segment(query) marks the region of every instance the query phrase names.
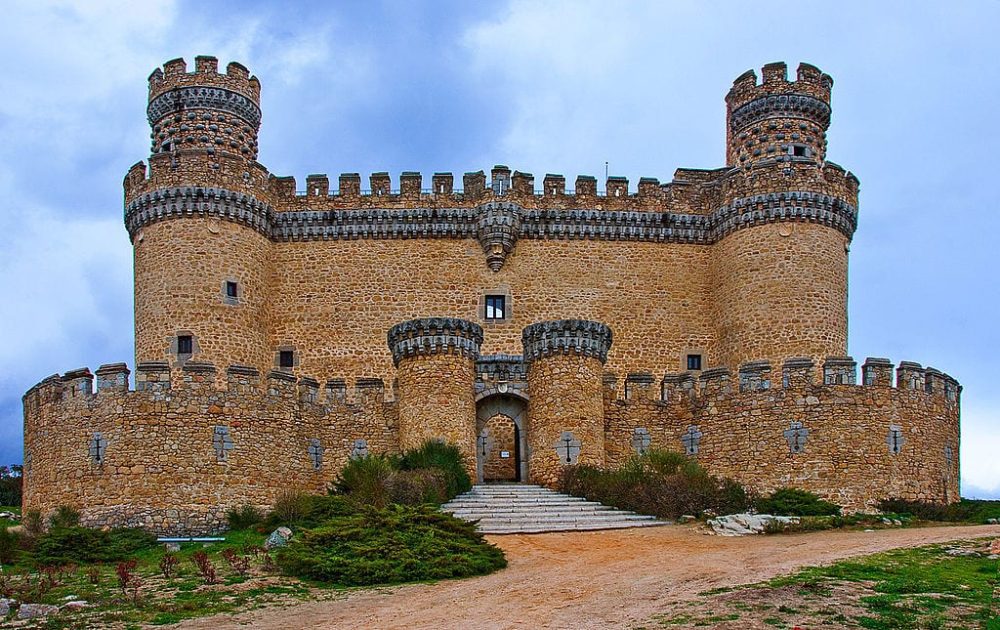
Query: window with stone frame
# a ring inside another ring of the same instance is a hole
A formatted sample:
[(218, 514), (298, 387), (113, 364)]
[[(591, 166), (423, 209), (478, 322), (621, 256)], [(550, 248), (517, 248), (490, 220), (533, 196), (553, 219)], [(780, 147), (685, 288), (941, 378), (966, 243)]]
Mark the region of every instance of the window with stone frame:
[(689, 371), (700, 371), (702, 368), (702, 354), (688, 354), (686, 357), (686, 369)]
[(496, 321), (506, 319), (506, 295), (491, 294), (485, 296), (485, 307), (484, 318), (487, 320)]
[(193, 335), (177, 335), (177, 355), (191, 355), (193, 352)]

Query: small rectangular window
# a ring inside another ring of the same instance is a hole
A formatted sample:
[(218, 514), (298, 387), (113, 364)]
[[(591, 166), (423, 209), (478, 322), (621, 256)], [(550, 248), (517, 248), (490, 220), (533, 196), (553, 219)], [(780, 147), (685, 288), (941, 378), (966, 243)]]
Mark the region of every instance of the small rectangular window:
[(685, 369), (692, 371), (698, 371), (702, 369), (702, 356), (699, 354), (688, 354), (686, 362), (687, 368)]
[(226, 281), (226, 296), (234, 299), (238, 297), (238, 286), (236, 282), (232, 281)]
[(501, 320), (505, 319), (505, 295), (487, 295), (485, 299), (485, 320)]
[(294, 355), (293, 351), (289, 350), (283, 350), (279, 352), (279, 367), (284, 368), (294, 368)]
[(180, 355), (188, 354), (189, 355), (193, 353), (193, 337), (190, 335), (179, 335), (177, 338), (177, 353)]
[(793, 156), (802, 157), (807, 157), (807, 147), (800, 145), (793, 145)]

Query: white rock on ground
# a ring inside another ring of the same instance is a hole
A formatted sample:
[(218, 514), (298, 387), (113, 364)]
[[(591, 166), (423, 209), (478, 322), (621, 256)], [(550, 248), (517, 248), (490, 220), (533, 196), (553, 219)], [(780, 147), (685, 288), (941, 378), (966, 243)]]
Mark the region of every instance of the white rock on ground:
[(5, 617), (10, 612), (10, 608), (14, 605), (15, 601), (10, 599), (0, 598), (0, 618)]
[(756, 515), (743, 513), (723, 516), (710, 520), (706, 523), (716, 535), (727, 536), (738, 536), (759, 534), (764, 533), (766, 527), (769, 523), (794, 524), (800, 522), (797, 517), (776, 516), (764, 514)]

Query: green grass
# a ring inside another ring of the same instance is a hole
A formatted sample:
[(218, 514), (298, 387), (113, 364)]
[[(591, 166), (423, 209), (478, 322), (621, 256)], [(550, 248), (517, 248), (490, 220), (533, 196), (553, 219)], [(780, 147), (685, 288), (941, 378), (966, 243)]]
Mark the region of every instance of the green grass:
[[(995, 608), (994, 593), (1000, 585), (997, 560), (989, 559), (985, 541), (967, 542), (902, 549), (843, 561), (827, 566), (806, 568), (794, 574), (734, 590), (717, 589), (701, 593), (697, 608), (703, 615), (694, 614), (691, 608), (674, 615), (661, 615), (653, 619), (662, 626), (685, 624), (699, 626), (730, 613), (747, 615), (745, 602), (770, 601), (775, 604), (792, 596), (794, 605), (782, 604), (777, 607), (754, 606), (755, 618), (766, 625), (781, 627), (809, 624), (809, 619), (877, 630), (956, 628), (984, 628), (1000, 630), (1000, 610)], [(976, 555), (948, 555), (950, 549), (976, 550)]]

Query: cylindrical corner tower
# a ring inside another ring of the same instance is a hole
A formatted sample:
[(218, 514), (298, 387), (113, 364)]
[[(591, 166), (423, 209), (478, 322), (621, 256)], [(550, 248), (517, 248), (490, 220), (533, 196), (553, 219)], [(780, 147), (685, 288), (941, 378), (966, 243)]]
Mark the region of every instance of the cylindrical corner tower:
[(816, 359), (847, 354), (847, 278), (848, 248), (857, 220), (857, 179), (835, 164), (826, 162), (826, 132), (830, 119), (831, 78), (813, 66), (801, 63), (795, 81), (788, 81), (784, 62), (765, 65), (761, 85), (752, 70), (737, 78), (727, 97), (727, 162), (733, 169), (723, 177), (721, 219), (711, 258), (714, 321), (719, 347), (713, 364), (735, 366), (753, 360), (769, 360), (776, 366), (789, 356), (807, 356)]
[(476, 479), (476, 427), (475, 366), (483, 339), (483, 331), (479, 325), (465, 320), (452, 318), (426, 318), (407, 321), (394, 326), (388, 331), (387, 340), (397, 370), (398, 390), (398, 424), (399, 446), (404, 450), (418, 447), (428, 440), (440, 440), (457, 445), (464, 455), (466, 468), (471, 478)]
[(612, 343), (612, 330), (600, 322), (577, 320), (557, 320), (532, 324), (524, 329), (522, 335), (524, 361), (528, 364), (528, 386), (530, 394), (528, 405), (528, 430), (529, 472), (531, 482), (551, 486), (558, 484), (563, 468), (567, 465), (583, 464), (603, 466), (605, 462), (603, 391), (602, 385), (603, 367)]
[(225, 74), (220, 74), (215, 57), (197, 57), (195, 71), (189, 74), (183, 59), (172, 60), (150, 74), (147, 116), (153, 132), (148, 175), (140, 163), (125, 178), (125, 221), (134, 247), (135, 289), (136, 361), (165, 361), (176, 367), (191, 359), (223, 366), (234, 364), (252, 365), (264, 372), (274, 364), (274, 349), (270, 347), (267, 325), (267, 274), (271, 252), (269, 233), (271, 207), (267, 202), (265, 172), (255, 161), (260, 120), (260, 84), (241, 64), (230, 63)]
[(770, 158), (799, 158), (822, 162), (826, 156), (826, 134), (831, 118), (830, 98), (833, 79), (813, 66), (803, 63), (798, 66), (796, 82), (788, 82), (786, 63), (780, 62), (763, 66), (763, 84), (757, 85), (756, 75), (751, 69), (736, 79), (726, 98), (727, 108), (727, 166), (749, 166)]

